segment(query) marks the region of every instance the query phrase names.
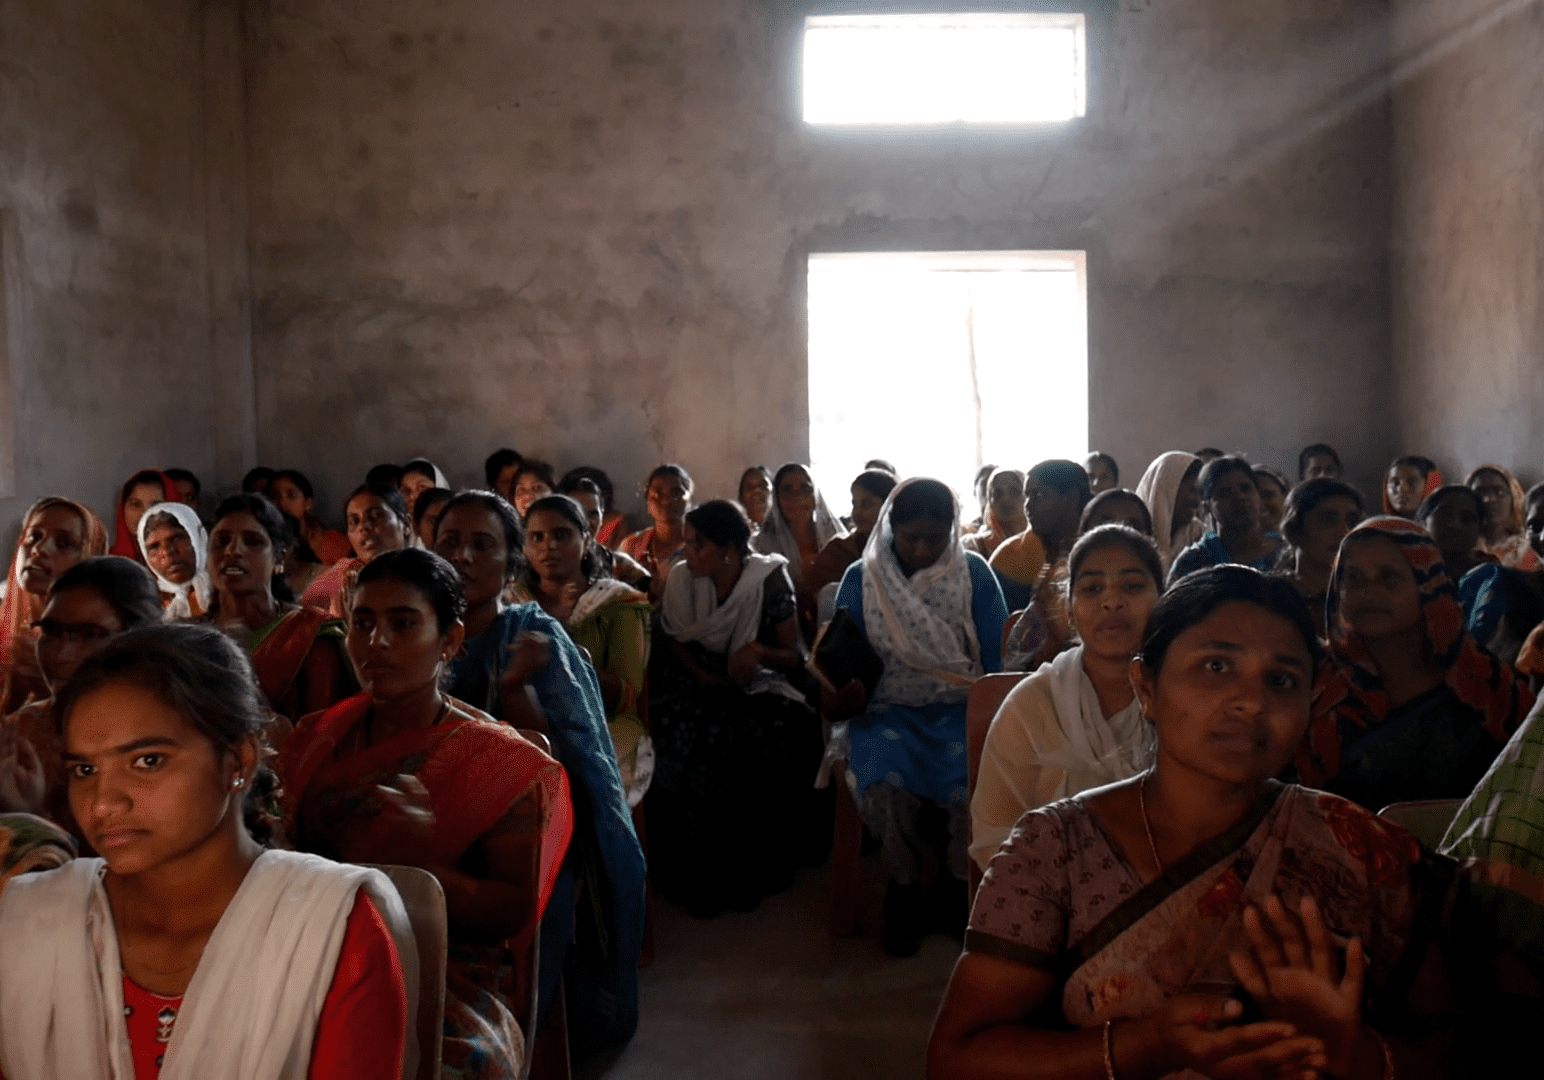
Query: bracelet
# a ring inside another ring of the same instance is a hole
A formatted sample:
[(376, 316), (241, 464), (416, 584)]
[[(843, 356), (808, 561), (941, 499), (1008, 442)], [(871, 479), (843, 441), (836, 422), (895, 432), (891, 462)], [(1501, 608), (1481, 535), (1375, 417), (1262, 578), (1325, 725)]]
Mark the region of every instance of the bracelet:
[[(1104, 1026), (1103, 1037), (1103, 1056), (1107, 1080), (1116, 1080), (1112, 1048), (1112, 1032), (1113, 1020), (1107, 1020)], [(1391, 1080), (1391, 1073), (1384, 1080)]]

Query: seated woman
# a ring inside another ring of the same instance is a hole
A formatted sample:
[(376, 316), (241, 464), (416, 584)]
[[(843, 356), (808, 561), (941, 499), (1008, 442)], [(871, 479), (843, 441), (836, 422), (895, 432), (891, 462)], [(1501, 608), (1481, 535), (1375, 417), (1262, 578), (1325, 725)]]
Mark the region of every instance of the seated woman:
[(148, 509), (156, 504), (180, 502), (180, 494), (174, 481), (162, 473), (154, 470), (144, 470), (129, 478), (120, 490), (117, 501), (113, 543), (108, 553), (145, 562), (138, 543), (138, 528), (140, 520)]
[(557, 483), (553, 467), (548, 463), (533, 459), (524, 459), (517, 470), (513, 486), (514, 497), (512, 502), (522, 521), (531, 503), (538, 499), (554, 493)]
[(614, 483), (606, 472), (598, 467), (581, 465), (569, 470), (563, 477), (557, 488), (558, 493), (572, 495), (575, 483), (582, 480), (594, 483), (599, 497), (601, 524), (594, 531), (595, 543), (609, 550), (615, 550), (627, 535), (627, 516), (615, 508), (615, 492)]
[(1161, 455), (1151, 463), (1138, 484), (1136, 492), (1151, 512), (1154, 538), (1167, 572), (1180, 552), (1203, 535), (1205, 531), (1198, 517), (1200, 502), (1197, 484), (1202, 465), (1201, 459), (1191, 453), (1172, 451)]
[(971, 1077), (1316, 1076), (1386, 1078), (1432, 1062), (1424, 1034), (1453, 1035), (1444, 1006), (1411, 987), (1416, 970), (1427, 970), (1422, 989), (1447, 982), (1432, 937), (1451, 869), (1402, 830), (1335, 796), (1274, 782), (1308, 726), (1318, 645), (1305, 608), (1290, 585), (1243, 566), (1209, 568), (1176, 583), (1156, 605), (1131, 673), (1138, 699), (1157, 732), (1154, 765), (1140, 776), (1026, 813), (992, 861), (974, 905), (966, 941), (930, 1038), (927, 1073), (935, 1080)]
[(159, 591), (152, 575), (141, 564), (116, 556), (101, 556), (84, 560), (62, 573), (53, 584), (37, 625), (36, 655), (49, 695), (6, 717), (0, 728), (0, 741), (7, 747), (2, 757), (10, 769), (9, 779), (0, 775), (0, 785), (23, 796), (11, 799), (9, 808), (39, 815), (70, 831), (79, 841), (85, 839), (70, 810), (67, 775), (55, 712), (55, 699), (82, 663), (114, 637), (135, 627), (160, 623), (163, 617)]
[(1028, 530), (1002, 543), (993, 553), (990, 564), (998, 579), (1009, 611), (1023, 610), (1065, 564), (1082, 513), (1091, 498), (1087, 475), (1075, 462), (1049, 459), (1030, 469), (1025, 489)]
[(263, 763), (262, 732), (268, 716), (243, 653), (224, 634), (196, 623), (139, 628), (112, 640), (83, 664), (58, 699), (71, 806), (91, 846), (102, 855), (8, 882), (0, 913), (0, 1057), (8, 1080), (42, 1080), (53, 1077), (304, 1076), (377, 1079), (403, 1076), (408, 982), (416, 984), (417, 954), (405, 911), (392, 883), (377, 870), (264, 847), (272, 823), (261, 810), (275, 783)]
[(604, 520), (605, 495), (597, 482), (583, 476), (566, 478), (560, 485), (560, 494), (570, 497), (581, 507), (592, 535), (597, 538), (596, 556), (606, 564), (609, 575), (639, 590), (646, 592), (650, 582), (649, 575), (640, 564), (619, 550), (613, 550), (598, 541), (599, 532), (605, 528)]
[(1029, 527), (1025, 507), (1025, 477), (1023, 473), (1010, 469), (997, 469), (990, 478), (986, 487), (987, 505), (983, 528), (965, 537), (966, 548), (988, 559), (1002, 543), (1027, 531)]
[(439, 518), (443, 513), (444, 508), (454, 493), (447, 488), (431, 488), (420, 493), (411, 510), (412, 521), (415, 535), (419, 544), (427, 549), (432, 549)]
[(367, 483), (354, 491), (346, 502), (344, 515), (350, 544), (354, 555), (335, 564), (317, 579), (302, 597), (301, 605), (327, 612), (332, 618), (344, 618), (347, 599), (360, 570), (380, 554), (415, 546), (415, 537), (411, 517), (399, 491), (393, 486), (376, 483)]
[(511, 448), (501, 448), (489, 456), (485, 461), (485, 476), (486, 488), (495, 492), (503, 497), (508, 501), (513, 502), (515, 477), (523, 458), (517, 451)]
[(871, 696), (856, 679), (836, 693), (823, 689), (824, 712), (833, 721), (848, 720), (849, 769), (865, 824), (879, 839), (890, 880), (885, 903), (885, 949), (895, 955), (916, 953), (925, 929), (918, 822), (925, 802), (946, 811), (950, 838), (945, 867), (962, 908), (967, 874), (968, 808), (966, 804), (965, 711), (970, 686), (983, 674), (998, 671), (1006, 609), (997, 580), (980, 556), (965, 550), (960, 538), (961, 516), (953, 492), (935, 479), (911, 479), (896, 487), (859, 563), (846, 571), (836, 605), (850, 614), (885, 665)]
[(243, 478), (241, 488), (243, 492), (267, 495), (271, 484), (277, 473), (274, 469), (263, 466), (256, 466), (248, 471)]
[(352, 552), (347, 536), (326, 526), (314, 512), (314, 490), (308, 478), (298, 470), (286, 469), (275, 474), (265, 494), (279, 510), (295, 519), (302, 525), (296, 536), (305, 541), (322, 565), (330, 566), (351, 556)]
[(626, 1042), (636, 1028), (638, 1005), (637, 962), (642, 943), (645, 866), (607, 726), (605, 707), (597, 674), (561, 626), (535, 603), (506, 605), (502, 597), (522, 566), (523, 532), (512, 505), (489, 491), (460, 492), (447, 506), (439, 524), (435, 550), (456, 570), (464, 595), (465, 644), (451, 657), (448, 692), (504, 723), (545, 733), (570, 780), (580, 825), (571, 857), (563, 864), (553, 902), (542, 923), (542, 1010), (551, 1004), (561, 978), (566, 986), (569, 1029), (576, 1058)]
[(418, 548), (385, 553), (362, 570), (350, 615), (347, 649), (364, 691), (304, 720), (279, 761), (286, 829), (299, 849), (350, 862), (417, 865), (433, 874), (444, 888), (451, 945), (447, 968), (444, 1061), (447, 1074), (518, 1078), (531, 1032), (522, 1030), (533, 991), (528, 958), (569, 846), (574, 817), (564, 770), (509, 726), (440, 691), (444, 678), (463, 641), (465, 604), (456, 572), (442, 558)]
[(188, 469), (173, 467), (163, 470), (165, 476), (175, 484), (178, 494), (178, 501), (196, 509), (199, 505), (202, 491), (202, 485), (198, 477)]
[(817, 601), (815, 592), (809, 588), (810, 574), (821, 550), (845, 530), (829, 508), (806, 467), (795, 462), (781, 466), (774, 478), (772, 505), (759, 532), (752, 539), (752, 548), (762, 555), (780, 555), (786, 560), (798, 600), (800, 629), (806, 642), (812, 640), (816, 629)]
[(138, 528), (138, 541), (147, 565), (160, 585), (166, 617), (170, 622), (201, 618), (208, 609), (211, 597), (211, 584), (207, 568), (207, 533), (193, 507), (178, 503), (162, 503), (152, 507), (141, 517)]
[(853, 528), (845, 534), (834, 537), (825, 545), (810, 572), (806, 587), (817, 599), (826, 587), (840, 582), (848, 567), (860, 560), (869, 536), (877, 523), (881, 509), (898, 481), (893, 473), (875, 469), (867, 469), (856, 477), (850, 488), (852, 503), (851, 520)]
[(744, 470), (738, 488), (738, 499), (755, 531), (760, 531), (772, 504), (772, 493), (774, 489), (772, 472), (766, 465), (754, 465)]
[[(343, 651), (344, 626), (319, 609), (297, 605), (275, 594), (275, 584), (285, 552), (295, 542), (282, 516), (264, 496), (243, 493), (226, 498), (217, 509), (210, 534), (209, 557), (215, 593), (207, 619), (230, 635), (247, 651), (260, 686), (272, 710), (293, 725), (311, 713), (325, 709), (357, 692), (357, 684)], [(281, 726), (271, 739), (279, 749), (288, 732)]]
[(1261, 503), (1261, 527), (1269, 533), (1281, 530), (1287, 497), (1293, 486), (1282, 472), (1268, 465), (1256, 464), (1253, 468)]
[(646, 595), (614, 578), (592, 537), (583, 509), (570, 497), (556, 494), (534, 502), (525, 521), (524, 568), (514, 589), (517, 603), (534, 602), (565, 627), (574, 643), (587, 653), (598, 678), (609, 729), (629, 807), (639, 805), (652, 777), (654, 752), (640, 713), (648, 662), (652, 610)]
[(1480, 565), (1498, 563), (1497, 558), (1481, 548), (1481, 534), (1485, 511), (1480, 496), (1464, 485), (1447, 485), (1434, 492), (1423, 501), (1415, 516), (1415, 522), (1428, 531), (1436, 544), (1450, 580), (1458, 582), (1471, 570)]
[(1217, 530), (1207, 531), (1201, 539), (1183, 550), (1176, 558), (1170, 572), (1171, 581), (1208, 566), (1235, 563), (1266, 571), (1274, 568), (1284, 543), (1280, 534), (1262, 527), (1259, 490), (1253, 469), (1242, 456), (1224, 456), (1207, 464), (1200, 472), (1197, 489)]
[[(1523, 674), (1531, 677), (1544, 672), (1538, 671), (1536, 650), (1524, 655), (1525, 647), (1538, 628), (1544, 624), (1544, 570), (1524, 571), (1490, 563), (1476, 567), (1459, 581), (1459, 595), (1465, 611), (1467, 628), (1471, 636), (1493, 656), (1517, 668), (1520, 657), (1525, 660)], [(1544, 550), (1544, 483), (1530, 490), (1525, 497), (1524, 535), (1535, 555)]]
[(1287, 545), (1280, 566), (1308, 606), (1316, 631), (1322, 640), (1326, 640), (1326, 600), (1335, 563), (1343, 540), (1363, 520), (1362, 496), (1353, 488), (1338, 480), (1319, 478), (1304, 482), (1295, 487), (1288, 498), (1282, 527)]
[(1316, 688), (1313, 720), (1296, 760), (1302, 782), (1339, 794), (1375, 812), (1394, 802), (1463, 797), (1474, 787), (1534, 702), (1534, 694), (1511, 668), (1484, 653), (1463, 629), (1463, 613), (1436, 544), (1418, 524), (1381, 516), (1359, 525), (1343, 542), (1326, 598), (1330, 659)]
[(650, 670), (650, 721), (657, 754), (656, 775), (648, 796), (651, 877), (658, 891), (705, 918), (726, 909), (752, 910), (763, 897), (789, 886), (794, 868), (805, 861), (819, 842), (819, 799), (814, 786), (823, 748), (820, 721), (794, 680), (802, 682), (804, 654), (798, 631), (795, 593), (783, 557), (752, 552), (750, 524), (737, 504), (715, 499), (685, 516), (686, 559), (671, 569)]
[(1387, 470), (1382, 495), (1382, 507), (1385, 515), (1414, 519), (1423, 501), (1443, 485), (1442, 474), (1431, 460), (1422, 456), (1408, 455), (1396, 459)]
[(1089, 477), (1091, 491), (1094, 496), (1120, 487), (1120, 472), (1118, 464), (1111, 455), (1100, 452), (1091, 452), (1085, 461), (1084, 467)]
[(426, 458), (415, 458), (404, 465), (396, 483), (411, 514), (420, 495), (429, 490), (436, 489), (449, 489), (449, 482), (439, 468)]
[(1152, 610), (1162, 590), (1163, 571), (1152, 539), (1121, 524), (1099, 526), (1079, 538), (1069, 557), (1069, 605), (1072, 623), (1081, 644), (1063, 653), (1012, 689), (990, 725), (982, 752), (972, 804), (971, 856), (983, 870), (1025, 812), (1092, 788), (1133, 777), (1151, 764), (1151, 735), (1132, 690), (1130, 668)]
[(1471, 471), (1465, 484), (1479, 496), (1484, 512), (1481, 540), (1482, 549), (1497, 559), (1502, 565), (1525, 571), (1537, 569), (1540, 561), (1523, 534), (1523, 523), (1525, 499), (1521, 485), (1509, 471), (1497, 465), (1485, 465)]
[(1316, 478), (1341, 479), (1343, 471), (1343, 466), (1337, 451), (1330, 445), (1323, 443), (1314, 443), (1302, 449), (1299, 455), (1299, 482)]
[(67, 570), (87, 558), (104, 555), (107, 546), (104, 527), (94, 513), (77, 502), (49, 496), (33, 504), (24, 515), (0, 611), (0, 712), (8, 714), (21, 707), (31, 697), (43, 697), (49, 694), (37, 661), (35, 647), (38, 637), (37, 623), (51, 585)]
[(621, 551), (641, 565), (650, 576), (649, 599), (657, 605), (662, 598), (671, 567), (682, 558), (684, 543), (684, 521), (691, 504), (693, 486), (691, 478), (683, 467), (673, 464), (658, 466), (650, 475), (646, 487), (646, 504), (648, 513), (653, 523), (651, 527), (631, 535), (621, 544)]

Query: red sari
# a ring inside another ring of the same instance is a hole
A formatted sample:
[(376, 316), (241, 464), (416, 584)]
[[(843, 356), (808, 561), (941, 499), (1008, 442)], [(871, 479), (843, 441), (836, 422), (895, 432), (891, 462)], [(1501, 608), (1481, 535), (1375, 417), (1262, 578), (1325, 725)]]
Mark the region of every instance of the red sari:
[(343, 618), (346, 596), (351, 591), (360, 571), (367, 564), (362, 560), (351, 556), (337, 562), (312, 582), (301, 598), (302, 606), (324, 612), (334, 618)]
[(341, 652), (343, 626), (322, 611), (304, 607), (288, 613), (256, 634), (249, 644), (250, 657), (261, 688), (274, 711), (297, 723), (302, 717), (325, 709), (357, 691), (357, 686)]

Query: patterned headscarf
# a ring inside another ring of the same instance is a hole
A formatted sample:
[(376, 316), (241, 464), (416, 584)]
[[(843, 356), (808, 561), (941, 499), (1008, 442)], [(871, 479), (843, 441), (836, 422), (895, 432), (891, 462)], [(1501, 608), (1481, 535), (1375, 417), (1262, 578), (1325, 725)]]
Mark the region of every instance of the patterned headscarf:
[[(1465, 631), (1465, 615), (1434, 540), (1420, 525), (1398, 517), (1377, 517), (1362, 523), (1348, 535), (1340, 550), (1357, 538), (1376, 533), (1394, 542), (1412, 568), (1421, 596), (1422, 615), (1432, 659), (1451, 691), (1461, 702), (1482, 715), (1485, 729), (1500, 743), (1505, 743), (1534, 704), (1534, 695), (1510, 666), (1486, 654)], [(1343, 562), (1338, 559), (1327, 590), (1326, 611), (1330, 659), (1322, 668), (1314, 694), (1313, 714), (1305, 743), (1298, 751), (1298, 765), (1303, 781), (1311, 786), (1322, 786), (1338, 776), (1341, 747), (1339, 724), (1342, 719), (1367, 729), (1384, 721), (1390, 706), (1381, 675), (1364, 641), (1352, 628), (1339, 606)]]

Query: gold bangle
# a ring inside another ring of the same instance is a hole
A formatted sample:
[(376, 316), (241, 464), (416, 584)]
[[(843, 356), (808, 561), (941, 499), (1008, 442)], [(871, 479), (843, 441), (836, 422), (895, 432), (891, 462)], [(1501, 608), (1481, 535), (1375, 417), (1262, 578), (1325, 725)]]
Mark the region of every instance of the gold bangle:
[[(1113, 1020), (1107, 1020), (1104, 1026), (1103, 1037), (1103, 1055), (1107, 1080), (1116, 1080), (1112, 1048), (1112, 1032)], [(1391, 1080), (1391, 1075), (1384, 1080)]]

